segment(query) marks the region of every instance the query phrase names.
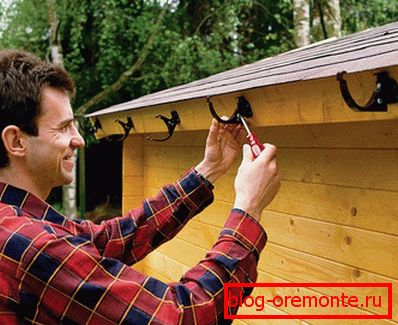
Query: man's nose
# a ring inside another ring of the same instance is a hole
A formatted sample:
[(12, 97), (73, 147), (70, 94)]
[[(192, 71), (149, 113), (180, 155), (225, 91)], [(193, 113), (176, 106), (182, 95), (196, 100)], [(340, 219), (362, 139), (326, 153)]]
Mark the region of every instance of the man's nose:
[(85, 142), (83, 138), (80, 134), (81, 133), (77, 133), (77, 134), (72, 140), (72, 146), (76, 148), (83, 148), (85, 144)]
[(74, 133), (73, 137), (71, 141), (71, 146), (75, 148), (83, 148), (85, 144), (85, 142), (83, 138), (79, 132), (75, 125), (74, 126)]

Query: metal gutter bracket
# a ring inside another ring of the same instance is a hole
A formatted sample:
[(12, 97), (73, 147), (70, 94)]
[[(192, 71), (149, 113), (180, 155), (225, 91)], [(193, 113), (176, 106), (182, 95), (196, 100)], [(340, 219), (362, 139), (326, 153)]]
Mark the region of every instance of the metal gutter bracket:
[(212, 115), (218, 122), (228, 124), (241, 124), (241, 121), (239, 117), (238, 119), (238, 115), (240, 115), (244, 117), (252, 117), (253, 115), (252, 109), (250, 104), (244, 96), (239, 96), (237, 99), (237, 106), (234, 113), (233, 114), (228, 120), (224, 120), (220, 118), (216, 112), (212, 103), (209, 96), (206, 98), (210, 111)]
[(168, 136), (159, 139), (155, 138), (151, 138), (149, 135), (146, 139), (150, 141), (165, 141), (169, 139), (172, 136), (176, 126), (178, 124), (181, 122), (178, 114), (177, 111), (171, 111), (171, 118), (168, 118), (160, 114), (156, 115), (156, 118), (161, 118), (165, 123), (168, 129)]
[(387, 112), (387, 104), (395, 103), (398, 102), (398, 89), (397, 82), (389, 77), (387, 71), (375, 73), (376, 77), (376, 87), (373, 94), (365, 105), (363, 106), (358, 105), (352, 97), (348, 89), (348, 86), (346, 80), (344, 80), (344, 75), (347, 71), (342, 71), (336, 75), (337, 80), (339, 81), (341, 94), (342, 94), (343, 98), (348, 106), (355, 111), (360, 112)]
[(86, 133), (90, 133), (94, 134), (100, 129), (102, 129), (102, 126), (99, 119), (96, 116), (95, 121), (93, 126), (90, 122), (87, 122), (91, 125), (88, 127), (84, 127), (84, 122), (85, 124), (87, 120), (83, 118), (77, 121), (79, 121), (79, 127)]
[(117, 142), (125, 140), (128, 136), (130, 132), (131, 129), (134, 128), (134, 124), (131, 117), (127, 117), (127, 122), (124, 122), (118, 119), (115, 120), (115, 122), (118, 122), (122, 127), (124, 131), (124, 134), (116, 134), (108, 136), (103, 139), (103, 141), (110, 142)]
[[(115, 120), (115, 122), (118, 122), (122, 127), (124, 131), (124, 134), (114, 134), (101, 139), (101, 141), (109, 142), (113, 142), (122, 141), (126, 139), (129, 134), (131, 129), (134, 128), (134, 124), (131, 117), (127, 117), (127, 122), (124, 122), (118, 119)], [(86, 133), (90, 133), (94, 135), (99, 129), (103, 129), (100, 121), (98, 117), (96, 117), (94, 121), (94, 125), (91, 125), (91, 122), (89, 127), (85, 127), (84, 124), (86, 123), (87, 119), (83, 119), (83, 117), (78, 117), (82, 119), (80, 119), (79, 127)]]

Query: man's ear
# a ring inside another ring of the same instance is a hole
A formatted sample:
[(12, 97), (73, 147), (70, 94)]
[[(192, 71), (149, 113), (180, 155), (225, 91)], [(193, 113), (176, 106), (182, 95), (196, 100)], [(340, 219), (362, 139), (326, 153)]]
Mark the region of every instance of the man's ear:
[(1, 137), (7, 152), (9, 155), (17, 157), (21, 157), (25, 156), (26, 144), (25, 138), (20, 128), (14, 125), (10, 125), (3, 129), (3, 130), (1, 134)]

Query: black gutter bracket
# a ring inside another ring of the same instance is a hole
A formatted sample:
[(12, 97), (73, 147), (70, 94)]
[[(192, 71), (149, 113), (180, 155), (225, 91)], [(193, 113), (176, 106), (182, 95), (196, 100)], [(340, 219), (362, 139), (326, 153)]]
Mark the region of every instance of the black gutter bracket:
[[(118, 119), (115, 120), (115, 122), (119, 123), (122, 127), (124, 131), (124, 134), (114, 134), (100, 139), (100, 141), (105, 142), (116, 142), (125, 140), (128, 136), (132, 128), (134, 128), (134, 124), (131, 117), (127, 117), (127, 122), (124, 122)], [(86, 133), (90, 133), (94, 135), (98, 130), (102, 129), (102, 126), (98, 117), (96, 117), (94, 121), (94, 124), (89, 126), (90, 127), (85, 127), (84, 124), (88, 120), (80, 120), (79, 127)]]
[(132, 128), (134, 128), (134, 124), (131, 117), (127, 117), (127, 122), (124, 122), (118, 119), (114, 120), (116, 121), (113, 121), (119, 123), (122, 127), (124, 131), (124, 134), (114, 134), (101, 139), (101, 141), (108, 142), (115, 142), (124, 141), (128, 136)]
[(121, 125), (124, 130), (125, 133), (123, 137), (119, 140), (117, 141), (122, 141), (126, 139), (128, 136), (132, 128), (134, 128), (134, 124), (131, 117), (127, 117), (127, 122), (124, 122), (118, 119), (115, 120), (115, 122), (117, 122)]
[(162, 138), (153, 138), (149, 136), (145, 138), (150, 141), (158, 141), (156, 142), (164, 141), (168, 140), (173, 134), (176, 126), (178, 123), (179, 125), (181, 121), (177, 112), (178, 111), (171, 111), (171, 118), (166, 117), (160, 114), (156, 115), (156, 118), (161, 118), (164, 122), (166, 125), (168, 129), (168, 133), (169, 133), (166, 137)]
[(358, 105), (352, 97), (349, 91), (347, 83), (344, 77), (345, 71), (341, 71), (336, 76), (338, 82), (339, 80), (340, 90), (344, 100), (349, 107), (353, 110), (359, 112), (387, 112), (387, 104), (396, 103), (398, 102), (398, 86), (396, 81), (388, 76), (388, 72), (386, 71), (375, 73), (376, 79), (376, 86), (374, 91), (367, 103), (363, 106)]
[(211, 101), (210, 97), (206, 97), (209, 108), (209, 109), (212, 115), (218, 122), (228, 124), (241, 124), (241, 121), (239, 117), (238, 119), (238, 115), (249, 118), (253, 116), (253, 114), (250, 103), (248, 101), (244, 96), (239, 96), (237, 99), (237, 105), (235, 110), (232, 116), (227, 120), (222, 120), (216, 112), (213, 104)]
[[(77, 121), (79, 121), (79, 127), (86, 133), (90, 133), (94, 134), (100, 129), (102, 129), (102, 126), (99, 119), (96, 117), (93, 125), (89, 122), (85, 122), (88, 120), (83, 119), (83, 118)], [(85, 128), (84, 124), (87, 123), (91, 126)]]

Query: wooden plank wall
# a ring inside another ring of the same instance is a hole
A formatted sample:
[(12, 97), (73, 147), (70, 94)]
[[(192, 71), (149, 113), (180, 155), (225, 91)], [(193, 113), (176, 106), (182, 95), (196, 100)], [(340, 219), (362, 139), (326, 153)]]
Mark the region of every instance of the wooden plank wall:
[[(282, 187), (276, 198), (263, 214), (262, 221), (270, 240), (260, 258), (258, 282), (393, 282), (393, 321), (379, 320), (379, 324), (398, 324), (398, 120), (382, 121), (264, 127), (255, 129), (261, 139), (275, 144), (279, 148), (278, 159)], [(238, 163), (228, 173), (215, 184), (215, 202), (187, 225), (185, 229), (173, 240), (152, 253), (140, 263), (139, 269), (148, 274), (168, 282), (177, 281), (184, 272), (198, 262), (215, 241), (234, 200), (233, 182)], [(187, 169), (199, 162), (203, 155), (207, 131), (175, 132), (171, 140), (161, 143), (141, 142), (128, 138), (123, 160), (131, 159), (134, 142), (142, 145), (135, 150), (142, 150), (143, 160), (138, 162), (140, 175), (143, 185), (142, 196), (153, 196), (162, 185), (172, 182)], [(276, 309), (268, 304), (264, 313), (290, 314), (295, 312), (288, 308)], [(255, 321), (235, 321), (235, 324), (281, 324), (281, 320)], [(128, 177), (137, 177), (129, 170), (131, 161), (125, 164), (123, 184), (129, 181)], [(299, 323), (318, 324), (341, 323), (341, 321), (321, 320), (306, 320)], [(308, 291), (314, 295), (336, 293), (330, 288)], [(345, 311), (349, 313), (366, 314), (376, 312), (371, 308)], [(132, 201), (132, 194), (124, 191), (124, 211)], [(367, 294), (381, 294), (387, 300), (384, 290), (372, 289)], [(295, 294), (292, 290), (277, 289), (274, 294)], [(375, 321), (345, 321), (350, 324), (374, 324)], [(297, 324), (297, 321), (286, 321), (282, 324)]]

